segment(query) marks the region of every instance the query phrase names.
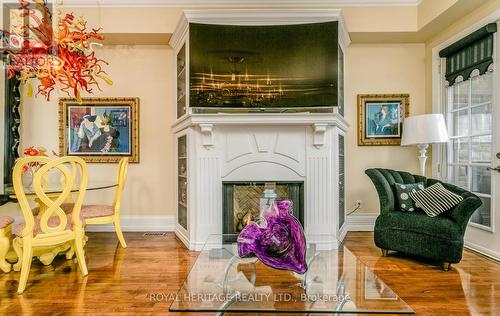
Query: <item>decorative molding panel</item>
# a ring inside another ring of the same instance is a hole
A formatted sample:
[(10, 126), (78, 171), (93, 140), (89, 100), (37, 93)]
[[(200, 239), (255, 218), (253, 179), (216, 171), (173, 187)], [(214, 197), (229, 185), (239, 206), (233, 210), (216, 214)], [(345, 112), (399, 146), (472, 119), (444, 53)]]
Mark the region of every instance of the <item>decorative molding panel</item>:
[(307, 234), (328, 234), (336, 229), (333, 216), (336, 209), (331, 202), (332, 189), (331, 184), (331, 179), (332, 175), (328, 157), (309, 157), (307, 160), (307, 170), (306, 168), (307, 178), (305, 184), (306, 199), (305, 226)]
[(252, 134), (255, 141), (257, 152), (262, 153), (270, 152), (271, 151), (273, 147), (274, 148), (277, 141), (278, 134), (277, 133), (273, 134), (275, 135), (258, 131)]
[(218, 157), (199, 157), (197, 160), (197, 175), (195, 180), (196, 190), (192, 196), (194, 200), (192, 204), (196, 206), (190, 211), (198, 210), (195, 216), (191, 216), (191, 222), (196, 229), (191, 231), (191, 236), (194, 236), (193, 242), (205, 242), (207, 237), (211, 234), (220, 234), (222, 231), (222, 203), (221, 199), (222, 195), (222, 185), (220, 177), (220, 166)]
[(229, 163), (234, 160), (243, 156), (252, 154), (254, 148), (251, 137), (248, 133), (242, 132), (226, 134), (225, 158), (225, 162)]

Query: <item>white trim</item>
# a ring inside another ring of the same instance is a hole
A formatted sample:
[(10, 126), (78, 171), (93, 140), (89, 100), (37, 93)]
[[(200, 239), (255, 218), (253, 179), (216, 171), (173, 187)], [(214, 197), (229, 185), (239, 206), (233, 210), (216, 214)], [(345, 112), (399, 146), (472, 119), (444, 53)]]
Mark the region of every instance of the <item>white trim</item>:
[[(120, 0), (64, 0), (63, 7), (190, 7), (195, 8), (232, 7), (269, 7), (273, 6), (280, 7), (310, 7), (343, 6), (418, 6), (423, 0), (394, 0), (390, 1), (386, 0), (311, 0), (309, 1), (303, 0), (213, 0)], [(5, 2), (18, 2), (13, 0), (5, 0)]]
[(376, 219), (379, 214), (377, 213), (357, 213), (359, 214), (348, 215), (346, 218), (346, 222), (345, 226), (347, 227), (346, 231), (373, 231)]
[[(175, 231), (175, 216), (150, 216), (126, 215), (121, 217), (121, 227), (124, 232), (171, 232)], [(107, 224), (105, 225), (89, 225), (84, 229), (89, 232), (114, 232), (114, 228), (112, 224)]]
[[(121, 227), (123, 232), (171, 232), (175, 231), (175, 216), (171, 215), (168, 216), (158, 215), (141, 216), (137, 215), (125, 215), (121, 217)], [(106, 224), (102, 225), (89, 225), (84, 229), (88, 232), (115, 232), (113, 224)], [(21, 216), (15, 216), (15, 223), (23, 223), (25, 219)]]
[(498, 261), (500, 261), (500, 253), (491, 250), (482, 246), (466, 241), (464, 243), (464, 247), (468, 249), (472, 250), (492, 259)]
[(200, 124), (210, 124), (213, 126), (220, 126), (224, 125), (228, 126), (247, 125), (245, 126), (256, 125), (284, 125), (288, 126), (299, 125), (304, 125), (325, 124), (329, 126), (336, 126), (345, 132), (349, 127), (349, 123), (339, 114), (335, 113), (264, 113), (252, 114), (254, 113), (242, 114), (221, 113), (219, 114), (192, 114), (186, 115), (179, 119), (171, 126), (174, 132), (177, 133), (189, 127), (196, 126), (200, 126)]

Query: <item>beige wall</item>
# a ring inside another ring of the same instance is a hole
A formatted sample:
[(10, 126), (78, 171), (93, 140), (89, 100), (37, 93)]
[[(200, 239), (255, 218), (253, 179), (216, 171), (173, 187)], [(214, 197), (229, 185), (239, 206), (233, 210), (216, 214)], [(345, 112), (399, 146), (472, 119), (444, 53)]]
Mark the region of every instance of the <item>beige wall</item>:
[[(130, 164), (129, 176), (123, 199), (123, 215), (173, 215), (174, 191), (171, 180), (174, 176), (173, 137), (169, 129), (172, 123), (173, 111), (171, 105), (171, 91), (173, 91), (171, 79), (173, 54), (169, 46), (107, 46), (98, 51), (98, 56), (111, 64), (106, 69), (115, 82), (113, 86), (102, 85), (103, 91), (94, 96), (117, 97), (140, 97), (140, 138), (141, 164)], [(22, 115), (22, 147), (33, 145), (43, 146), (50, 150), (58, 150), (58, 94), (54, 93), (50, 102), (46, 102), (42, 97), (34, 98), (23, 96)], [(89, 169), (90, 180), (108, 179), (116, 177), (117, 164), (90, 164)], [(86, 203), (95, 203), (112, 202), (113, 189), (105, 191), (87, 192)], [(19, 216), (17, 205), (1, 207), (4, 212)]]
[[(109, 73), (116, 85), (111, 87), (103, 86), (104, 91), (95, 96), (137, 96), (141, 98), (141, 164), (131, 165), (129, 183), (125, 193), (124, 214), (133, 215), (174, 215), (174, 190), (171, 179), (174, 175), (173, 138), (170, 129), (174, 113), (171, 97), (173, 90), (170, 78), (172, 71), (171, 49), (167, 46), (119, 46), (107, 45), (99, 51), (100, 56), (110, 62)], [(430, 112), (430, 63), (424, 64), (429, 51), (430, 43), (425, 44), (353, 44), (347, 49), (346, 82), (346, 118), (351, 125), (347, 140), (348, 163), (347, 170), (347, 210), (352, 209), (355, 201), (361, 199), (364, 203), (362, 212), (377, 212), (379, 207), (375, 189), (363, 172), (370, 167), (384, 167), (417, 172), (418, 168), (416, 148), (387, 147), (357, 147), (357, 114), (356, 95), (364, 93), (410, 93), (411, 115)], [(89, 25), (103, 25), (105, 33), (165, 33), (172, 32), (182, 11), (178, 8), (133, 8), (134, 18), (133, 24), (127, 17), (132, 16), (131, 8), (118, 8), (80, 9), (74, 9), (77, 15), (84, 14), (89, 20)], [(417, 16), (432, 16), (444, 8), (433, 7), (433, 1), (423, 1), (429, 7), (343, 7), (349, 31), (360, 32), (406, 32), (415, 31), (423, 24)], [(58, 149), (58, 134), (57, 97), (54, 93), (54, 99), (47, 104), (42, 98), (32, 99), (24, 97), (23, 114), (23, 145), (41, 145), (51, 149)], [(90, 165), (90, 172), (94, 178), (115, 177), (116, 165)], [(111, 192), (93, 192), (88, 194), (88, 202), (103, 202), (111, 199)], [(491, 11), (491, 6), (497, 6), (499, 1), (491, 0), (484, 11)], [(15, 205), (0, 209), (12, 213)], [(455, 1), (447, 1), (448, 6)]]
[(425, 113), (425, 67), (424, 60), (426, 47), (422, 44), (354, 44), (348, 48), (346, 70), (346, 118), (351, 126), (347, 138), (347, 160), (346, 171), (347, 175), (346, 206), (347, 211), (353, 209), (356, 200), (363, 200), (363, 212), (378, 212), (379, 206), (377, 194), (373, 185), (364, 172), (366, 168), (377, 167), (390, 168), (418, 173), (417, 147), (369, 146), (357, 146), (357, 94), (375, 93), (379, 94), (390, 93), (410, 93), (410, 115)]

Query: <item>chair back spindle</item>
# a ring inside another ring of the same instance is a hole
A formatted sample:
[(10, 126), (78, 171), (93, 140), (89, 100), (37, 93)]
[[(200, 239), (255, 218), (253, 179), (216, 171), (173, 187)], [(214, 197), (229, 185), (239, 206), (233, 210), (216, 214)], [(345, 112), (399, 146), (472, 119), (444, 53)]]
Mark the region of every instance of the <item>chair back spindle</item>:
[(112, 206), (113, 206), (115, 212), (118, 213), (120, 212), (120, 208), (122, 196), (126, 181), (128, 170), (129, 157), (125, 157), (120, 160), (118, 168), (118, 184), (116, 189), (114, 198)]

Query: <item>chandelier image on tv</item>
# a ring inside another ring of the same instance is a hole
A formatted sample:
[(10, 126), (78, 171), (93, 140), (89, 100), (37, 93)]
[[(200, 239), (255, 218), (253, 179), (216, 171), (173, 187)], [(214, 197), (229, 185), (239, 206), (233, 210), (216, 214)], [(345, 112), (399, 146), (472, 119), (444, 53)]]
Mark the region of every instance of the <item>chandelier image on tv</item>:
[(337, 38), (338, 26), (337, 22), (293, 25), (247, 26), (200, 24), (194, 23), (190, 24), (190, 107), (255, 108), (324, 107), (337, 106), (338, 46)]
[(321, 87), (315, 86), (306, 87), (305, 82), (308, 78), (296, 77), (283, 77), (275, 75), (249, 74), (247, 68), (243, 74), (236, 66), (240, 65), (244, 65), (245, 57), (235, 56), (231, 56), (226, 59), (236, 67), (227, 74), (197, 73), (192, 77), (193, 81), (191, 88), (191, 92), (194, 98), (200, 103), (204, 103), (207, 105), (247, 106), (256, 107), (267, 105), (271, 105), (295, 93), (309, 94), (321, 92)]

